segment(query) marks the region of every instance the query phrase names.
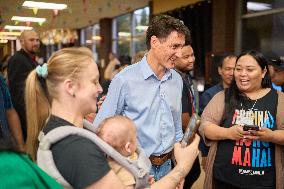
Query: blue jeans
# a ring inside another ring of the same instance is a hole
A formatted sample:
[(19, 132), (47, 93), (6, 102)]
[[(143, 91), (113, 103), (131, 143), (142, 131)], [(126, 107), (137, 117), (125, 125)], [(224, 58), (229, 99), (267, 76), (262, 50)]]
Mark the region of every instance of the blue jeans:
[(150, 172), (150, 175), (154, 176), (155, 181), (158, 181), (159, 180), (164, 176), (171, 171), (172, 168), (171, 163), (171, 159), (170, 159), (166, 161), (161, 165), (159, 166), (152, 165)]

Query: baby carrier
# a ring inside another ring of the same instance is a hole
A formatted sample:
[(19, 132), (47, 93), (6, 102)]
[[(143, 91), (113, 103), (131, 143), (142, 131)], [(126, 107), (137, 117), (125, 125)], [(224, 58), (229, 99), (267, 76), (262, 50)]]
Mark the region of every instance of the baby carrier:
[(138, 152), (138, 160), (130, 160), (123, 156), (119, 153), (111, 146), (105, 142), (95, 134), (95, 127), (88, 121), (84, 120), (84, 129), (75, 127), (66, 126), (62, 126), (54, 129), (49, 132), (45, 135), (42, 131), (39, 136), (39, 147), (37, 153), (37, 165), (58, 181), (65, 188), (71, 189), (72, 187), (63, 177), (58, 170), (54, 162), (52, 152), (50, 149), (51, 146), (61, 140), (70, 135), (78, 135), (89, 139), (97, 145), (105, 154), (109, 156), (115, 161), (130, 172), (132, 173), (135, 178), (136, 183), (135, 184), (135, 189), (145, 188), (149, 186), (148, 180), (151, 164), (148, 158), (141, 148), (138, 147), (137, 154)]

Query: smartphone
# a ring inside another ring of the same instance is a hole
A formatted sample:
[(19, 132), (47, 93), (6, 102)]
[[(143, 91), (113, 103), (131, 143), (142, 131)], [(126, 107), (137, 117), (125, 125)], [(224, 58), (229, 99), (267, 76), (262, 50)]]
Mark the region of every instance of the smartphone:
[(198, 131), (198, 129), (200, 125), (200, 116), (199, 118), (198, 114), (194, 113), (191, 117), (184, 134), (183, 138), (181, 142), (182, 147), (185, 147), (193, 141), (194, 137), (194, 136)]
[(243, 131), (247, 131), (252, 130), (259, 131), (259, 126), (255, 125), (244, 125), (243, 127)]

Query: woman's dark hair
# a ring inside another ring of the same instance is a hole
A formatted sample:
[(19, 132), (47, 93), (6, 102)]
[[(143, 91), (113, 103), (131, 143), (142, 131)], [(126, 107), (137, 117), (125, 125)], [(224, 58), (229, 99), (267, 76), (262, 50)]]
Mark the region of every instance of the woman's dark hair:
[[(247, 96), (239, 90), (236, 84), (235, 78), (234, 77), (229, 88), (225, 90), (225, 113), (224, 118), (233, 114), (235, 109), (237, 105), (237, 102), (247, 99)], [(246, 55), (249, 55), (254, 58), (263, 71), (265, 68), (267, 71), (261, 83), (262, 88), (271, 88), (271, 81), (268, 69), (268, 66), (267, 61), (262, 53), (259, 52), (254, 50), (250, 50), (242, 53), (238, 56), (236, 62), (242, 57)]]

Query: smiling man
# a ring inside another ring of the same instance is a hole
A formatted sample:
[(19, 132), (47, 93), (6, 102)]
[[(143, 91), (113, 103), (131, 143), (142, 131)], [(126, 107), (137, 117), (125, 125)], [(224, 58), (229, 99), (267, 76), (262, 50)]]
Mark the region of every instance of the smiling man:
[[(190, 36), (189, 39), (186, 38), (185, 46), (182, 49), (182, 55), (181, 57), (177, 59), (175, 69), (176, 67), (177, 72), (181, 75), (183, 81), (182, 102), (182, 126), (184, 131), (185, 131), (191, 117), (193, 113), (199, 113), (199, 95), (197, 89), (196, 83), (192, 76), (190, 74), (190, 70), (191, 72), (194, 68), (195, 60), (194, 52), (191, 43)], [(184, 188), (191, 188), (191, 187), (198, 178), (201, 172), (200, 167), (199, 159), (197, 158), (195, 161), (191, 170), (185, 179)]]
[(123, 115), (128, 117), (134, 121), (137, 128), (138, 141), (149, 157), (152, 163), (151, 173), (157, 181), (171, 170), (171, 161), (172, 151), (174, 143), (178, 142), (182, 139), (181, 108), (182, 89), (183, 85), (182, 80), (178, 73), (174, 70), (176, 59), (181, 56), (181, 50), (185, 43), (185, 36), (189, 34), (187, 27), (177, 19), (169, 16), (161, 15), (153, 18), (147, 30), (146, 37), (146, 41), (148, 52), (141, 61), (136, 64), (129, 66), (115, 76), (110, 85), (107, 96), (102, 106), (95, 119), (94, 123), (97, 127), (105, 118), (115, 115)]

